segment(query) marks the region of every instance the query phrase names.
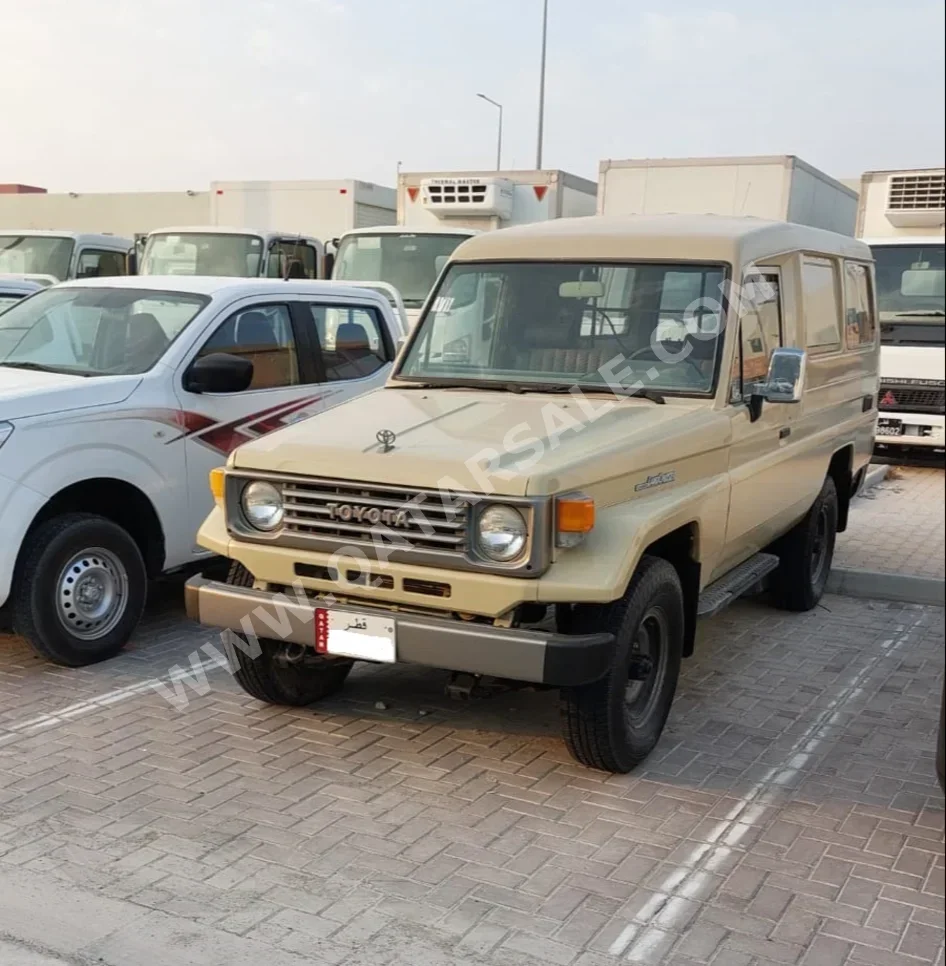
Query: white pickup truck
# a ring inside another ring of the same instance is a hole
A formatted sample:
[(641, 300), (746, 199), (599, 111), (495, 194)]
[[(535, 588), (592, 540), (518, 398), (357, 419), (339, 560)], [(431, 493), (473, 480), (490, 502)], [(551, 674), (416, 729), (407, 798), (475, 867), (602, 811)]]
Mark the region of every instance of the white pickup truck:
[(207, 556), (194, 537), (213, 504), (207, 476), (239, 444), (384, 385), (405, 329), (383, 292), (333, 282), (199, 277), (131, 277), (69, 282), (40, 291), (0, 314), (0, 607), (41, 655), (64, 666), (83, 666), (115, 655), (129, 639), (142, 613), (149, 577), (198, 565)]

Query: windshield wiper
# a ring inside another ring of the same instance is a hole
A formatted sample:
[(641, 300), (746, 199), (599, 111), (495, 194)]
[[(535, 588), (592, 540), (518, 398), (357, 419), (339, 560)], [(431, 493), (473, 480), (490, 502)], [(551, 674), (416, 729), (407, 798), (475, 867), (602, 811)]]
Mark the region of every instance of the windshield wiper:
[(87, 377), (91, 373), (78, 371), (62, 367), (49, 366), (34, 362), (16, 362), (0, 361), (0, 366), (5, 367), (33, 371), (37, 371), (58, 374), (63, 374)]
[(894, 314), (898, 317), (903, 318), (941, 318), (946, 317), (946, 313), (942, 310), (930, 310), (926, 311), (919, 311), (897, 312)]
[(467, 389), (477, 391), (489, 391), (522, 394), (532, 392), (544, 394), (569, 394), (574, 388), (581, 392), (609, 393), (626, 397), (639, 397), (661, 405), (665, 404), (665, 396), (656, 390), (645, 388), (630, 390), (614, 389), (607, 385), (586, 385), (555, 383), (473, 382), (452, 381), (439, 383), (412, 383), (397, 388), (424, 389)]

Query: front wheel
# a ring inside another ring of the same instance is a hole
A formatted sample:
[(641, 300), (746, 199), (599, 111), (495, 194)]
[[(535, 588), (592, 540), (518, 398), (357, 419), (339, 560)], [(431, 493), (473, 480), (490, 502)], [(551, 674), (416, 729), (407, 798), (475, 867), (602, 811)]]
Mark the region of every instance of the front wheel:
[(605, 677), (589, 685), (561, 690), (561, 706), (564, 738), (573, 756), (586, 766), (617, 773), (629, 772), (646, 758), (660, 739), (677, 687), (684, 642), (684, 597), (678, 573), (670, 563), (656, 557), (643, 558), (624, 596), (613, 604), (575, 607), (573, 619), (583, 632), (611, 632), (616, 636), (611, 666)]
[(44, 522), (27, 536), (29, 544), (17, 573), (11, 607), (15, 632), (26, 638), (40, 655), (60, 665), (71, 667), (86, 666), (113, 657), (124, 647), (141, 617), (147, 592), (147, 575), (140, 550), (130, 535), (114, 522), (94, 514), (70, 513)]
[[(313, 649), (295, 664), (279, 660), (283, 648), (280, 642), (266, 639), (250, 642), (244, 636), (231, 632), (225, 637), (225, 650), (236, 681), (247, 694), (261, 701), (273, 704), (303, 707), (329, 696), (341, 689), (353, 665), (352, 661), (317, 657)], [(231, 566), (226, 582), (236, 586), (252, 587), (254, 582), (253, 574), (235, 561)]]
[(813, 609), (823, 596), (833, 561), (839, 512), (836, 484), (828, 475), (817, 498), (807, 514), (774, 548), (781, 561), (773, 576), (772, 589), (775, 604), (785, 610), (801, 612)]

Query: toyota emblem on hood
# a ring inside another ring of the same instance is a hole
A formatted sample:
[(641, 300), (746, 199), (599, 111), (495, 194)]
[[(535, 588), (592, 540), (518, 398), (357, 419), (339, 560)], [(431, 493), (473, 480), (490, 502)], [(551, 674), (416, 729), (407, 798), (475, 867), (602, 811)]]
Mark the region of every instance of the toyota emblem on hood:
[(383, 429), (376, 434), (376, 438), (383, 448), (381, 452), (387, 452), (394, 448), (394, 443), (396, 439), (396, 434), (392, 431), (387, 429)]

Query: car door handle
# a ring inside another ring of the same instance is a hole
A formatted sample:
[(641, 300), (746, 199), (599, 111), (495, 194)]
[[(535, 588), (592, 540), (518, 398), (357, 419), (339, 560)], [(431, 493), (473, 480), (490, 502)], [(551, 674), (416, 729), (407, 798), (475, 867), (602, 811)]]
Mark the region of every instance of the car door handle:
[(779, 440), (784, 439), (790, 436), (791, 432), (791, 427), (782, 427), (779, 431)]
[(874, 405), (874, 397), (871, 395), (865, 395), (862, 400), (862, 412), (866, 413), (872, 410)]

